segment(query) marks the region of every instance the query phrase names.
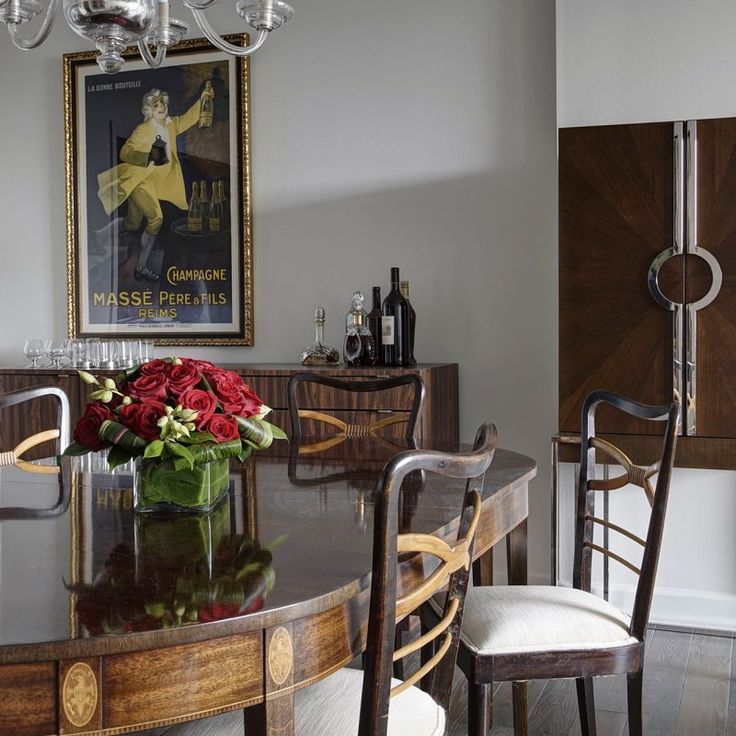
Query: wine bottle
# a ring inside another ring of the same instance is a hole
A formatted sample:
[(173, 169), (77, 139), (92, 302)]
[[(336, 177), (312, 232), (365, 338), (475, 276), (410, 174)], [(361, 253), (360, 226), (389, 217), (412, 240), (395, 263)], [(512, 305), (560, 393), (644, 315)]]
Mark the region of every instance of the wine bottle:
[(200, 190), (199, 194), (202, 212), (202, 231), (205, 232), (209, 231), (209, 210), (210, 206), (206, 180), (202, 179), (200, 183)]
[(376, 365), (383, 365), (383, 352), (381, 338), (382, 325), (381, 324), (381, 290), (380, 286), (373, 286), (373, 306), (366, 319), (366, 324), (373, 338), (376, 352)]
[(391, 267), (391, 290), (382, 303), (382, 339), (384, 363), (387, 366), (407, 366), (409, 358), (409, 314), (408, 305), (400, 290), (399, 267)]
[(212, 195), (209, 210), (209, 230), (214, 233), (222, 231), (222, 204), (220, 200), (219, 188), (220, 182), (218, 181), (213, 182)]
[(195, 181), (192, 185), (192, 195), (190, 201), (187, 217), (187, 229), (189, 233), (200, 233), (202, 230), (202, 210), (199, 195), (199, 184)]
[(222, 207), (222, 230), (228, 230), (230, 227), (230, 214), (229, 205), (225, 195), (224, 180), (221, 179), (219, 189), (219, 197)]
[(201, 101), (200, 107), (199, 128), (209, 128), (212, 126), (214, 111), (214, 92), (210, 81), (206, 81), (205, 88)]
[(408, 305), (409, 315), (409, 360), (408, 365), (416, 366), (416, 361), (414, 353), (416, 318), (416, 313), (411, 303), (409, 295), (410, 289), (408, 281), (404, 280), (400, 282), (400, 290)]

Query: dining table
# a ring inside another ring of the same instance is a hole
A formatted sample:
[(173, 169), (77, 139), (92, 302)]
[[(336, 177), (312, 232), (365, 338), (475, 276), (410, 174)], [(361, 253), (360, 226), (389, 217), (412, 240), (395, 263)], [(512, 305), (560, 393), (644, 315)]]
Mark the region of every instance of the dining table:
[[(248, 736), (294, 733), (294, 692), (327, 676), (354, 660), (365, 648), (371, 580), (373, 515), (380, 470), (392, 456), (409, 448), (404, 441), (377, 442), (367, 438), (355, 438), (315, 451), (282, 442), (241, 462), (231, 461), (229, 489), (208, 513), (138, 512), (133, 508), (131, 464), (108, 470), (103, 453), (36, 461), (49, 472), (32, 472), (26, 467), (0, 467), (0, 735), (121, 734), (189, 721), (241, 708)], [(482, 510), (473, 556), (486, 563), (493, 546), (506, 537), (509, 553), (509, 583), (526, 583), (526, 544), (529, 482), (536, 473), (536, 462), (521, 453), (498, 448), (484, 481)], [(399, 496), (400, 532), (435, 533), (450, 541), (457, 529), (465, 483), (423, 472), (407, 475)], [(436, 562), (420, 555), (398, 559), (399, 587), (405, 589)], [(447, 451), (469, 450), (470, 446), (423, 439), (419, 447)]]

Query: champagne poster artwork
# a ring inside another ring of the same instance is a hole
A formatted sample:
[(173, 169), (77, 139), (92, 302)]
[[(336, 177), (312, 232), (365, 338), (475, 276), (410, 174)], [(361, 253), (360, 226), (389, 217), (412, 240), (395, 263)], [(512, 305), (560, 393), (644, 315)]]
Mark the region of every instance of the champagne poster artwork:
[(70, 54), (64, 56), (67, 184), (67, 239), (69, 275), (69, 328), (73, 337), (150, 337), (160, 344), (252, 344), (252, 320), (249, 163), (248, 156), (248, 63), (221, 53), (202, 41), (190, 41), (171, 53), (160, 67), (151, 70), (136, 56), (130, 55), (122, 71), (111, 76), (100, 72), (92, 53)]

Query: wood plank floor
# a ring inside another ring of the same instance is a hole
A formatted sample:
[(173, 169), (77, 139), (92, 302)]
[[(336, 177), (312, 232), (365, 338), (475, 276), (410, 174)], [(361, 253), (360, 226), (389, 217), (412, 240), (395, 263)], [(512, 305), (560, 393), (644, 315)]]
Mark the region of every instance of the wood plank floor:
[[(716, 635), (695, 631), (674, 631), (654, 626), (649, 633), (645, 655), (644, 678), (644, 736), (736, 736), (736, 641), (733, 634)], [(580, 736), (574, 680), (536, 681), (529, 683), (529, 736)], [(599, 736), (624, 736), (628, 733), (626, 709), (626, 684), (623, 676), (595, 679), (595, 698), (598, 732)], [(467, 736), (467, 687), (459, 670), (455, 679), (448, 729), (448, 736)], [(491, 736), (513, 736), (510, 684), (504, 683), (496, 686), (494, 693), (494, 726)], [(166, 728), (145, 732), (145, 736), (164, 736)]]

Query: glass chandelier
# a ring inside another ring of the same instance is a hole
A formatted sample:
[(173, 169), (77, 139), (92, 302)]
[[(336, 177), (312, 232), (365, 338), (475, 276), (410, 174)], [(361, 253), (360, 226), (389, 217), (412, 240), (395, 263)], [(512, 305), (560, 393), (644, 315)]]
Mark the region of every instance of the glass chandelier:
[[(120, 71), (124, 63), (122, 53), (127, 46), (137, 43), (141, 56), (148, 65), (155, 68), (163, 62), (168, 48), (177, 44), (188, 31), (187, 24), (169, 16), (169, 0), (63, 0), (63, 12), (69, 26), (78, 34), (93, 41), (99, 52), (97, 62), (103, 71), (110, 74)], [(261, 47), (270, 32), (278, 28), (293, 16), (293, 8), (282, 0), (237, 0), (236, 10), (255, 33), (248, 47), (236, 46), (225, 41), (211, 26), (205, 14), (218, 0), (181, 0), (190, 10), (200, 31), (215, 47), (233, 56), (248, 56)], [(35, 35), (29, 38), (21, 38), (18, 33), (19, 26), (29, 21), (41, 12), (41, 0), (0, 0), (0, 21), (6, 23), (13, 43), (18, 49), (27, 50), (38, 47), (49, 35), (60, 0), (49, 0), (41, 25)]]

